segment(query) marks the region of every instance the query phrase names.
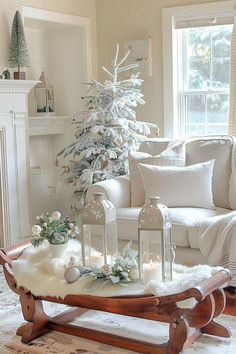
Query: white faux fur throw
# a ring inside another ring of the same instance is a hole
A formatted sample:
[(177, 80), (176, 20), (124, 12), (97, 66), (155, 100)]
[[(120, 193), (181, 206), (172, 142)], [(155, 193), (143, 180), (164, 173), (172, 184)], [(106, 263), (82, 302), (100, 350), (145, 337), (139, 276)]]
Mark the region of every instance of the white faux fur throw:
[(47, 242), (37, 247), (29, 246), (17, 260), (13, 261), (13, 273), (19, 286), (23, 286), (32, 291), (33, 295), (50, 296), (54, 296), (63, 298), (68, 294), (84, 294), (109, 297), (107, 296), (113, 296), (151, 293), (155, 295), (164, 295), (177, 293), (185, 290), (198, 284), (202, 281), (208, 278), (217, 271), (223, 268), (212, 268), (207, 265), (199, 265), (192, 268), (174, 264), (173, 281), (164, 284), (159, 281), (151, 280), (146, 286), (138, 282), (126, 285), (116, 284), (108, 285), (101, 287), (90, 287), (92, 276), (83, 276), (76, 282), (69, 284), (64, 280), (64, 273), (65, 269), (70, 263), (70, 257), (74, 257), (75, 264), (80, 264), (81, 247), (79, 242), (74, 240), (70, 240), (67, 249), (64, 254), (63, 258), (52, 258)]
[(208, 218), (201, 223), (199, 231), (199, 243), (201, 252), (208, 258), (208, 263), (212, 266), (221, 266), (226, 267), (230, 269), (232, 273), (232, 279), (228, 284), (232, 286), (236, 286), (236, 210), (226, 214)]

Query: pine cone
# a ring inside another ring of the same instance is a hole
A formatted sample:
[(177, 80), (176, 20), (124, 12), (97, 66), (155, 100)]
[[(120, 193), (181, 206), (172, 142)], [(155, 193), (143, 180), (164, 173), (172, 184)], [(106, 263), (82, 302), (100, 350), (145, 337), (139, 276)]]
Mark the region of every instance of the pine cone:
[(102, 164), (102, 169), (105, 169), (108, 165), (108, 160), (105, 160)]

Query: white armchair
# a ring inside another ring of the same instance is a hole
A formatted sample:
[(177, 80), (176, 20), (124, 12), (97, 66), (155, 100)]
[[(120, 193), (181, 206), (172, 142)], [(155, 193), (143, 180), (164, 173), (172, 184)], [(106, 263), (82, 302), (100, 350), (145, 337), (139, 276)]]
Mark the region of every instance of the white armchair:
[(101, 192), (105, 194), (106, 198), (112, 202), (116, 209), (121, 208), (129, 208), (131, 204), (130, 201), (130, 180), (128, 175), (125, 175), (114, 178), (96, 183), (89, 188), (86, 198), (91, 201), (91, 197), (93, 193)]
[[(207, 218), (231, 212), (229, 200), (229, 195), (231, 171), (231, 161), (233, 142), (231, 136), (218, 136), (216, 137), (202, 137), (189, 141), (186, 145), (186, 165), (190, 165), (209, 160), (215, 159), (215, 166), (213, 172), (213, 197), (216, 208), (212, 209), (185, 207), (170, 208), (172, 223), (172, 231), (173, 239), (176, 245), (176, 258), (177, 262), (192, 263), (207, 263), (207, 259), (201, 252), (199, 248), (199, 226), (201, 221)], [(115, 178), (94, 184), (88, 190), (87, 196), (89, 199), (94, 192), (104, 192), (107, 198), (113, 203), (117, 210), (118, 239), (122, 240), (137, 240), (137, 219), (141, 206), (137, 207), (131, 207), (130, 186), (130, 180), (128, 175)], [(140, 151), (147, 152), (153, 155), (157, 155), (166, 148), (169, 140), (156, 138), (143, 142), (140, 147)]]

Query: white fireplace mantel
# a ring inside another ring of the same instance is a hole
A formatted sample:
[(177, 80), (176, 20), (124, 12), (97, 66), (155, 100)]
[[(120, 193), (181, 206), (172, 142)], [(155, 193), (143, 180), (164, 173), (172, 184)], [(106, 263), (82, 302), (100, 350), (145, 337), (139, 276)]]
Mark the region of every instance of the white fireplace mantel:
[(23, 93), (27, 94), (39, 81), (27, 80), (0, 80), (0, 93)]
[(27, 97), (29, 92), (38, 82), (29, 80), (0, 80), (0, 185), (1, 201), (0, 206), (1, 210), (0, 221), (0, 244), (6, 246), (14, 244), (30, 236), (30, 212), (29, 193), (30, 189), (29, 178), (29, 164), (28, 131), (28, 101)]

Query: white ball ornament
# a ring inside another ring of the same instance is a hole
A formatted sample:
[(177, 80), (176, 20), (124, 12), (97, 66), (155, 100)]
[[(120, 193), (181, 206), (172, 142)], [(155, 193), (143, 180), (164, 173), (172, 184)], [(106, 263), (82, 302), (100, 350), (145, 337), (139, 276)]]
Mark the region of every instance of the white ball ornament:
[(64, 276), (65, 280), (69, 283), (73, 283), (74, 282), (80, 278), (80, 272), (79, 268), (75, 266), (70, 266), (72, 267), (67, 268), (64, 274)]
[(33, 235), (35, 235), (40, 234), (40, 233), (42, 230), (42, 228), (38, 225), (34, 225), (31, 230)]
[(110, 264), (106, 264), (101, 267), (101, 272), (104, 276), (108, 276), (112, 274), (112, 268)]
[(54, 221), (59, 220), (61, 217), (61, 213), (59, 211), (56, 211), (52, 212), (51, 216)]
[(69, 263), (68, 264), (69, 267), (74, 266), (76, 263), (76, 257), (75, 256), (71, 256), (70, 259)]

